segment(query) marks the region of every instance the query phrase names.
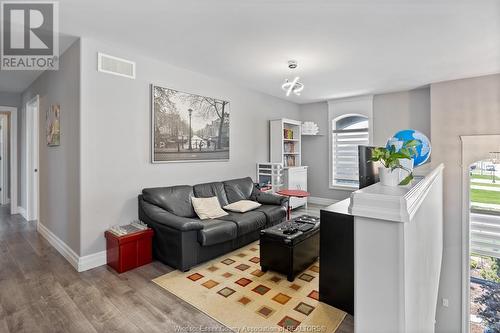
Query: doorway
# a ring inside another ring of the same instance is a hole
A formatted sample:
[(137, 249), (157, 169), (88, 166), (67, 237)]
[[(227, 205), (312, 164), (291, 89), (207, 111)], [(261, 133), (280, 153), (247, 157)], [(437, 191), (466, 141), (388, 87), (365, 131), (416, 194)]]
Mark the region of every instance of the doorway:
[(10, 115), (7, 113), (0, 113), (0, 205), (7, 205), (10, 201), (10, 196), (9, 192), (10, 188), (10, 169), (9, 167), (10, 155), (9, 134), (10, 128), (9, 124), (10, 120)]
[(39, 208), (39, 138), (39, 96), (37, 95), (26, 103), (26, 179), (26, 219), (29, 221), (38, 220)]
[(500, 147), (500, 135), (475, 135), (471, 136), (461, 136), (462, 146), (462, 170), (463, 174), (462, 185), (463, 190), (462, 195), (462, 318), (462, 333), (500, 332), (499, 319), (497, 310), (500, 305), (500, 300), (498, 296), (500, 292), (500, 188), (498, 184), (500, 180)]
[[(6, 116), (7, 124), (2, 125), (3, 133), (2, 137), (3, 143), (2, 147), (4, 152), (0, 154), (1, 159), (0, 162), (4, 174), (1, 194), (0, 202), (6, 203), (10, 203), (10, 214), (17, 214), (19, 210), (18, 205), (18, 160), (17, 151), (18, 147), (17, 142), (17, 108), (14, 107), (0, 106), (0, 117)], [(5, 158), (6, 150), (8, 156)], [(7, 183), (7, 187), (4, 191), (5, 185)], [(5, 170), (9, 170), (6, 173)]]

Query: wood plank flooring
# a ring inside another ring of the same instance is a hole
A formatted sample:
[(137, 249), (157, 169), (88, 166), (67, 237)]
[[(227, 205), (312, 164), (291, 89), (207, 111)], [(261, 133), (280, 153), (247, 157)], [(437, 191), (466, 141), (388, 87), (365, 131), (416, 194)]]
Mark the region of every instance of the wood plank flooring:
[[(0, 207), (0, 333), (40, 332), (181, 332), (180, 328), (188, 326), (197, 328), (190, 332), (197, 332), (206, 327), (221, 327), (219, 323), (207, 316), (190, 305), (152, 283), (152, 279), (171, 271), (171, 268), (156, 261), (150, 264), (119, 275), (105, 265), (79, 274), (54, 248), (36, 232), (36, 223), (26, 221), (18, 215), (10, 216), (8, 207)], [(352, 316), (347, 316), (337, 333), (354, 333)], [(310, 205), (308, 213), (319, 214), (319, 206)], [(306, 210), (297, 210), (293, 215), (304, 214)]]

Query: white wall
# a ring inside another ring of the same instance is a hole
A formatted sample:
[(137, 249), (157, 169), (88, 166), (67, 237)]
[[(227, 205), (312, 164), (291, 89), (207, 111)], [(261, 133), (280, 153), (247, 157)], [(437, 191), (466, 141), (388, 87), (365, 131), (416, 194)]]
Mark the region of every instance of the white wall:
[[(386, 141), (398, 130), (410, 128), (417, 129), (430, 137), (430, 88), (412, 90), (378, 95), (373, 96), (373, 145), (385, 145)], [(308, 137), (302, 140), (303, 165), (309, 165), (308, 184), (308, 189), (314, 197), (319, 197), (340, 200), (347, 198), (351, 191), (347, 190), (335, 190), (329, 188), (329, 169), (328, 102), (317, 102), (319, 103), (304, 104), (300, 106), (300, 116), (303, 121), (313, 121), (319, 124), (321, 137)]]
[(329, 138), (328, 133), (329, 129), (328, 118), (328, 104), (326, 101), (316, 103), (304, 104), (300, 106), (300, 116), (302, 121), (312, 121), (319, 125), (320, 136), (315, 137), (309, 136), (302, 137), (302, 164), (308, 166), (308, 190), (313, 197), (327, 198), (335, 200), (341, 200), (347, 198), (351, 191), (343, 190), (332, 190), (329, 186)]
[[(248, 176), (255, 177), (256, 162), (268, 160), (269, 120), (283, 117), (299, 119), (299, 106), (294, 104), (240, 87), (235, 84), (209, 77), (142, 56), (139, 51), (122, 49), (90, 39), (82, 39), (82, 117), (81, 122), (82, 144), (81, 182), (82, 186), (81, 211), (81, 256), (105, 250), (104, 231), (112, 225), (128, 223), (137, 217), (137, 195), (146, 187), (196, 183)], [(228, 100), (231, 104), (231, 135), (230, 162), (150, 164), (150, 87), (151, 83), (184, 91)], [(97, 51), (136, 61), (137, 65), (137, 76), (136, 80), (96, 72)]]
[[(79, 146), (80, 86), (80, 44), (78, 40), (65, 51), (59, 58), (59, 71), (46, 71), (36, 79), (22, 95), (22, 106), (38, 93), (40, 100), (39, 115), (39, 184), (40, 192), (39, 221), (74, 251), (78, 254), (80, 246), (79, 234), (80, 224), (79, 198), (80, 192), (79, 182), (80, 158)], [(61, 145), (56, 147), (48, 147), (46, 143), (46, 112), (52, 104), (59, 104), (61, 112)], [(21, 126), (20, 139), (19, 169), (21, 196), (20, 206), (26, 209), (26, 137), (25, 110), (24, 106), (20, 112), (20, 122)]]
[(489, 134), (500, 134), (500, 74), (488, 76), (431, 84), (431, 114), (432, 164), (444, 163), (446, 168), (444, 174), (445, 193), (444, 226), (444, 245), (443, 264), (440, 287), (440, 298), (449, 298), (449, 308), (438, 306), (437, 327), (437, 332), (459, 332), (461, 328), (461, 256), (462, 252), (461, 235), (461, 195), (462, 191), (461, 146), (460, 135)]
[(373, 144), (377, 146), (384, 146), (387, 142), (388, 138), (392, 137), (396, 132), (402, 129), (416, 129), (423, 133), (430, 138), (430, 87), (423, 88), (406, 91), (376, 95), (375, 94), (373, 103), (374, 113), (373, 125), (374, 131)]
[(19, 93), (1, 92), (0, 93), (0, 106), (7, 106), (14, 107), (18, 108), (20, 104), (21, 100), (21, 96)]

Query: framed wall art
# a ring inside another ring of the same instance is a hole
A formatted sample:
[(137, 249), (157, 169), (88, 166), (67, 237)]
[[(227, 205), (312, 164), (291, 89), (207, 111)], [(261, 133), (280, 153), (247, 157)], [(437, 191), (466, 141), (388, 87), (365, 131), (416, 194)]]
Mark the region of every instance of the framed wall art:
[(55, 104), (50, 107), (47, 111), (46, 117), (47, 139), (47, 146), (60, 146), (60, 104)]
[(152, 100), (151, 104), (152, 112), (152, 163), (203, 161), (229, 161), (230, 143), (230, 105), (228, 101), (179, 91), (154, 85), (152, 85)]

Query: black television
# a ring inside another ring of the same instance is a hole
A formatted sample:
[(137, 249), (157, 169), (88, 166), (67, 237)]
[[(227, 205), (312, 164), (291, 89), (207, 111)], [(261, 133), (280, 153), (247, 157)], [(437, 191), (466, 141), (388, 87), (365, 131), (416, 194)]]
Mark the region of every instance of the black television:
[(371, 185), (375, 183), (379, 182), (379, 177), (378, 170), (379, 162), (371, 162), (372, 153), (372, 149), (376, 147), (359, 145), (358, 148), (358, 156), (359, 178), (359, 187), (360, 189)]

